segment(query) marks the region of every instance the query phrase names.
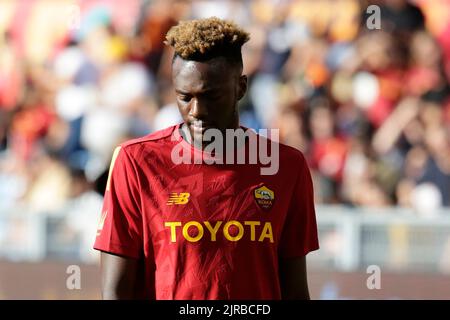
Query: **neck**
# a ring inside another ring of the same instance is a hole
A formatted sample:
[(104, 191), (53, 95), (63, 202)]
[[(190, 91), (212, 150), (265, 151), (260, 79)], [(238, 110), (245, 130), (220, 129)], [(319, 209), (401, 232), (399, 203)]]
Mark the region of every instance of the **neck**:
[[(189, 129), (185, 122), (184, 122), (180, 128), (180, 133), (183, 139), (198, 148), (203, 150), (207, 145), (211, 143), (211, 141), (195, 141), (192, 137)], [(226, 145), (226, 130), (228, 129), (232, 129), (234, 130), (240, 128), (239, 123), (239, 118), (235, 117), (229, 126), (228, 126), (224, 129), (219, 129), (222, 133), (224, 145)]]

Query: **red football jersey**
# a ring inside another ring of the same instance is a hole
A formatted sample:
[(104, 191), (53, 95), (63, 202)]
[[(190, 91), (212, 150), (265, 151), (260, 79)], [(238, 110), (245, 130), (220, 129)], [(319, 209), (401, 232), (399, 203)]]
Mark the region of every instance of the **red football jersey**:
[[(282, 257), (300, 257), (319, 248), (311, 176), (301, 151), (279, 143), (279, 169), (276, 175), (261, 175), (262, 164), (174, 164), (170, 154), (176, 145), (181, 146), (187, 151), (207, 156), (205, 152), (196, 148), (181, 138), (173, 140), (173, 133), (180, 129), (180, 124), (125, 143), (116, 149), (112, 160), (102, 213), (94, 248), (103, 251), (142, 260), (142, 298), (156, 299), (281, 299), (277, 260)], [(238, 148), (248, 153), (248, 144)]]

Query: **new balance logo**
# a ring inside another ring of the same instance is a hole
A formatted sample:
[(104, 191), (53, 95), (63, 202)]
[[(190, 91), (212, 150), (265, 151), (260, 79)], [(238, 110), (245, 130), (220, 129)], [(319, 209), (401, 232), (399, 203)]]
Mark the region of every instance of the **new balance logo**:
[(167, 202), (167, 205), (183, 205), (188, 203), (190, 195), (190, 193), (171, 193)]

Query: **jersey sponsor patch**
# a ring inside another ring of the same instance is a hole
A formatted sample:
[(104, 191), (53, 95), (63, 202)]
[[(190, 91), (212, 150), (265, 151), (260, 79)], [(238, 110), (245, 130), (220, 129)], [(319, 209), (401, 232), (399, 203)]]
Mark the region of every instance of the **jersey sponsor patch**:
[(164, 223), (164, 227), (170, 229), (170, 242), (174, 243), (178, 241), (179, 235), (177, 232), (177, 228), (181, 229), (182, 238), (190, 242), (197, 242), (201, 240), (215, 242), (217, 239), (218, 234), (222, 234), (225, 239), (231, 242), (236, 242), (242, 239), (247, 234), (246, 239), (252, 242), (267, 242), (274, 243), (274, 239), (273, 230), (271, 222), (255, 221), (235, 221), (237, 220), (225, 221), (220, 220), (215, 222), (205, 221), (189, 221), (183, 224), (181, 221), (168, 221)]

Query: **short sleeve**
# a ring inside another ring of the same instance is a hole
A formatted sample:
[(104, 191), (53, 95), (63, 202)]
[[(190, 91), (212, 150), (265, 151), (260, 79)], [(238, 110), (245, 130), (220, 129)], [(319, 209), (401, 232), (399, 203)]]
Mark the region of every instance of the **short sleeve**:
[(284, 225), (279, 248), (281, 257), (286, 258), (301, 257), (312, 251), (319, 249), (319, 245), (316, 218), (315, 211), (313, 185), (309, 169), (303, 155), (301, 155), (301, 166), (296, 181)]
[(141, 256), (143, 239), (142, 232), (142, 218), (140, 206), (140, 193), (139, 180), (136, 169), (132, 160), (123, 147), (117, 147), (112, 158), (104, 199), (102, 212), (97, 231), (97, 236), (94, 245), (94, 249), (134, 258), (138, 258)]

